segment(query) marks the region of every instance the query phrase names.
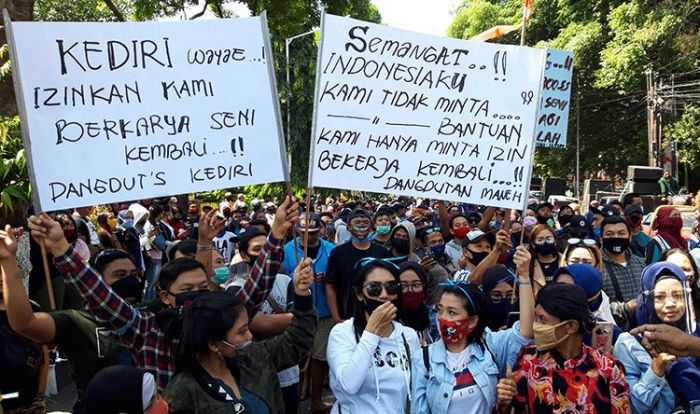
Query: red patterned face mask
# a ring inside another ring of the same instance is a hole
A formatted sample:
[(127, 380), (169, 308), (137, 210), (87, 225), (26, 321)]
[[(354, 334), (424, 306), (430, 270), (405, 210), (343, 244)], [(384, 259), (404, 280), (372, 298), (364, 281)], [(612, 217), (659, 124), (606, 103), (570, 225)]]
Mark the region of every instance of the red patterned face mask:
[(440, 331), (443, 341), (447, 344), (454, 344), (465, 338), (476, 329), (476, 325), (469, 327), (469, 322), (471, 318), (468, 318), (452, 321), (441, 318), (438, 318), (438, 320)]

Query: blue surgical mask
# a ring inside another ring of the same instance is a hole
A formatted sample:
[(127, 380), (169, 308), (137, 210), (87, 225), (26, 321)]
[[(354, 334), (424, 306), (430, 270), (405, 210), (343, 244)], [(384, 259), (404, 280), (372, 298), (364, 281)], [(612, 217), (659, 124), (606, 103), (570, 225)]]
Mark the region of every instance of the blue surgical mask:
[(122, 226), (122, 227), (126, 229), (131, 228), (134, 226), (134, 220), (132, 219), (127, 219), (123, 221)]
[(595, 238), (600, 238), (602, 233), (601, 228), (595, 228), (597, 229), (593, 229), (593, 231)]
[(376, 234), (380, 235), (384, 235), (388, 234), (391, 230), (391, 227), (387, 225), (383, 225), (381, 226), (377, 226), (376, 229)]

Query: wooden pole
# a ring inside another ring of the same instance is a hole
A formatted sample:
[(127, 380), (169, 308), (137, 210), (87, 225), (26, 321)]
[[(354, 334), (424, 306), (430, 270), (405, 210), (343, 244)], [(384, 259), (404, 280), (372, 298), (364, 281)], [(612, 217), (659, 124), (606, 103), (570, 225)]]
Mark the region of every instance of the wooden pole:
[(521, 35), (520, 46), (524, 46), (525, 45), (526, 33), (526, 22), (527, 24), (526, 18), (527, 8), (524, 4), (523, 7), (522, 20)]
[(50, 309), (52, 311), (56, 310), (56, 306), (53, 288), (49, 267), (47, 253), (45, 245), (45, 242), (43, 238), (39, 238), (39, 242), (42, 258), (47, 289), (49, 301)]
[(304, 232), (304, 256), (303, 254), (304, 261), (308, 256), (308, 248), (309, 226), (309, 218), (310, 210), (311, 196), (312, 188), (308, 186), (306, 197), (306, 216)]

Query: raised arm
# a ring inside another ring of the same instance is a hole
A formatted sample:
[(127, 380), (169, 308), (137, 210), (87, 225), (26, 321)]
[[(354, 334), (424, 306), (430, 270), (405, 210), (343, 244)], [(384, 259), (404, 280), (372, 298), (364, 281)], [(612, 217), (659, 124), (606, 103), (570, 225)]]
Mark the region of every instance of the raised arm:
[(38, 216), (31, 216), (28, 221), (32, 236), (39, 242), (44, 241), (48, 250), (53, 254), (55, 263), (68, 284), (77, 290), (86, 301), (89, 310), (97, 320), (100, 325), (120, 335), (120, 342), (129, 347), (138, 348), (143, 344), (143, 338), (155, 322), (152, 314), (134, 310), (132, 306), (115, 294), (103, 280), (100, 274), (83, 262), (64, 237), (60, 224), (49, 217), (45, 212)]
[(203, 264), (207, 273), (209, 286), (211, 291), (219, 288), (211, 279), (214, 273), (212, 263), (212, 242), (214, 237), (224, 228), (225, 224), (224, 220), (219, 217), (216, 209), (213, 209), (206, 214), (201, 214), (199, 221), (196, 260)]
[(8, 224), (4, 231), (0, 231), (0, 269), (2, 273), (2, 289), (8, 320), (11, 328), (16, 332), (37, 343), (44, 344), (52, 342), (55, 337), (55, 322), (47, 313), (41, 312), (34, 313), (22, 283), (20, 270), (16, 262), (17, 244), (12, 228)]
[(267, 298), (274, 284), (275, 278), (280, 268), (283, 257), (283, 242), (286, 234), (294, 225), (299, 217), (298, 203), (287, 196), (284, 201), (277, 210), (270, 234), (250, 272), (250, 276), (245, 285), (237, 293), (238, 298), (245, 304), (248, 311), (251, 316), (258, 310), (260, 306)]
[(511, 238), (506, 231), (500, 230), (497, 234), (496, 242), (493, 249), (469, 275), (469, 281), (474, 284), (481, 285), (484, 273), (490, 268), (496, 265), (499, 259), (504, 253), (508, 252), (512, 244)]
[(529, 271), (531, 256), (528, 250), (522, 246), (517, 247), (513, 260), (516, 265), (517, 282), (519, 289), (520, 333), (524, 338), (533, 338), (534, 334), (533, 329), (535, 301)]

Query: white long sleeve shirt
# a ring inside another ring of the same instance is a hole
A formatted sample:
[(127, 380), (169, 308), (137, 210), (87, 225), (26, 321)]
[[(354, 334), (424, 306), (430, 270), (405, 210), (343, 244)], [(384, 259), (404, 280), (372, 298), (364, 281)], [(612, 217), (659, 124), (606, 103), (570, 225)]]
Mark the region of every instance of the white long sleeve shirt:
[[(364, 330), (358, 342), (355, 336), (352, 318), (334, 327), (330, 333), (327, 355), (330, 372), (330, 387), (337, 398), (331, 413), (353, 414), (378, 413), (403, 413), (410, 396), (411, 373), (416, 371), (415, 366), (422, 363), (422, 354), (418, 337), (415, 331), (393, 321), (394, 330), (388, 338), (382, 338)], [(416, 412), (412, 403), (410, 412)]]

